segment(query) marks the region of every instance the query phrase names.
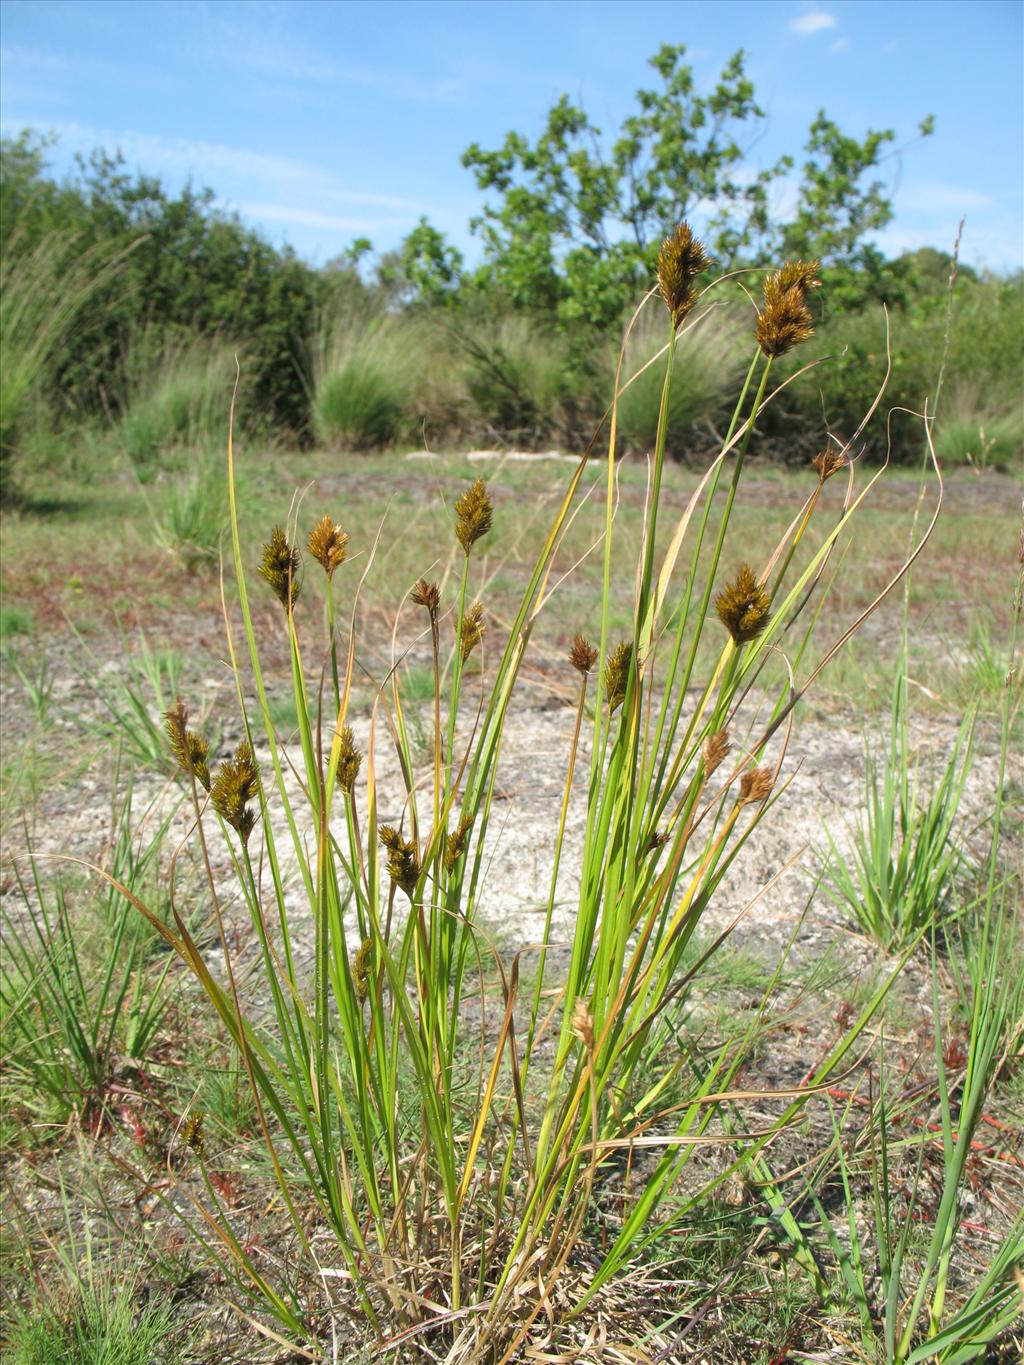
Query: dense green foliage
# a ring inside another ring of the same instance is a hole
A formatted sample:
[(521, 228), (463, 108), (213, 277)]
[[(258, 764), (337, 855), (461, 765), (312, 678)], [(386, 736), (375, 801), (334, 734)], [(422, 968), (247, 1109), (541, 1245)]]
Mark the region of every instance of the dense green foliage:
[[(759, 437), (759, 449), (789, 458), (818, 447), (826, 427), (845, 437), (855, 430), (885, 374), (886, 304), (892, 332), (893, 375), (885, 405), (920, 409), (935, 383), (947, 331), (949, 258), (929, 248), (888, 261), (869, 240), (893, 215), (880, 169), (896, 138), (890, 129), (849, 137), (821, 110), (809, 128), (802, 159), (787, 155), (751, 178), (743, 159), (764, 117), (739, 52), (703, 94), (680, 46), (664, 45), (651, 59), (653, 84), (636, 92), (634, 112), (608, 137), (565, 95), (555, 103), (536, 139), (511, 131), (496, 150), (471, 144), (462, 160), (488, 198), (473, 224), (482, 255), (474, 266), (424, 217), (396, 250), (378, 256), (364, 238), (319, 270), (215, 207), (213, 191), (187, 186), (175, 195), (150, 175), (129, 172), (120, 156), (97, 151), (59, 184), (47, 171), (47, 142), (27, 133), (4, 142), (0, 187), (4, 373), (0, 446), (8, 493), (13, 459), (26, 471), (55, 454), (55, 436), (88, 423), (146, 481), (222, 441), (236, 354), (241, 368), (239, 424), (251, 433), (354, 449), (425, 440), (581, 447), (599, 420), (628, 303), (651, 285), (658, 244), (682, 217), (694, 216), (719, 269), (749, 270), (755, 295), (763, 267), (793, 257), (821, 259), (825, 284), (816, 303), (816, 355), (834, 357), (774, 407)], [(1018, 457), (1024, 437), (1014, 362), (1024, 344), (1023, 278), (985, 279), (960, 268), (939, 443), (946, 457), (1004, 464)], [(703, 458), (746, 321), (733, 312), (710, 320), (725, 369), (706, 364), (688, 375), (668, 433), (674, 457)], [(656, 419), (656, 402), (641, 383), (622, 409), (627, 444), (645, 450)], [(769, 207), (781, 176), (795, 177), (797, 192), (789, 221), (775, 221)], [(897, 459), (918, 453), (917, 428), (897, 418), (892, 432)], [(885, 423), (879, 419), (866, 439), (870, 456), (885, 452)], [(640, 336), (630, 354), (639, 361), (649, 341)]]

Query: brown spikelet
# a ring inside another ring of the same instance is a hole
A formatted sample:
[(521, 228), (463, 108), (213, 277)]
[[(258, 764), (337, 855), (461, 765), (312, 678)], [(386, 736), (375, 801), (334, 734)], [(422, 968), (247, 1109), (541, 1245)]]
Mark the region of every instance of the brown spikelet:
[(192, 1109), (189, 1114), (181, 1130), (182, 1142), (201, 1159), (204, 1154), (205, 1144), (204, 1122), (205, 1116), (203, 1109)]
[(473, 544), (490, 530), (492, 525), (492, 505), (483, 480), (477, 479), (466, 492), (461, 495), (455, 504), (456, 518), (456, 535), (467, 556)]
[(716, 771), (730, 751), (731, 746), (727, 729), (724, 728), (705, 738), (702, 747), (705, 771), (705, 777), (708, 778)]
[(354, 743), (352, 731), (349, 726), (344, 726), (341, 732), (339, 760), (337, 772), (339, 784), (344, 792), (352, 793), (360, 768), (362, 755)]
[(188, 714), (180, 699), (164, 716), (165, 726), (173, 756), (184, 771), (194, 776), (208, 792), (211, 785), (208, 764), (208, 743), (205, 738), (187, 728)]
[(667, 831), (653, 830), (648, 836), (642, 850), (641, 857), (645, 857), (664, 846), (670, 840), (670, 835)]
[(729, 631), (737, 645), (752, 641), (765, 629), (770, 617), (771, 596), (767, 590), (758, 580), (749, 565), (742, 564), (735, 577), (715, 598), (715, 609), (720, 619)]
[(369, 992), (369, 988), (372, 964), (372, 939), (365, 938), (353, 958), (351, 971), (357, 999), (361, 1003), (365, 1002)]
[(586, 1002), (582, 998), (578, 998), (575, 1003), (571, 1026), (573, 1034), (583, 1043), (585, 1049), (589, 1052), (594, 1048), (594, 1020), (592, 1012)]
[(844, 455), (830, 444), (812, 458), (811, 463), (818, 473), (819, 484), (823, 484), (833, 475), (847, 466), (848, 462)]
[(619, 642), (610, 654), (606, 663), (604, 673), (604, 680), (606, 699), (610, 714), (615, 711), (625, 699), (633, 650), (632, 641)]
[(283, 531), (279, 528), (274, 528), (270, 541), (264, 546), (259, 570), (260, 575), (266, 580), (286, 609), (294, 606), (300, 591), (300, 558), (297, 551), (290, 546)]
[(770, 768), (764, 767), (755, 767), (746, 770), (741, 777), (738, 804), (743, 805), (760, 803), (767, 799), (771, 792), (774, 784), (774, 776)]
[(309, 534), (307, 545), (310, 555), (320, 563), (329, 579), (346, 558), (349, 536), (326, 513)]
[(259, 777), (252, 751), (248, 742), (243, 740), (238, 747), (234, 758), (221, 763), (212, 784), (211, 799), (215, 810), (241, 837), (243, 844), (247, 843), (255, 823), (255, 814), (248, 804), (259, 795)]
[(807, 296), (810, 290), (819, 286), (820, 282), (817, 277), (819, 262), (794, 261), (785, 265), (776, 273), (765, 278), (763, 288), (764, 302), (755, 327), (755, 339), (766, 356), (777, 357), (786, 353), (794, 346), (808, 340), (813, 333), (812, 319), (807, 303)]
[(674, 326), (677, 330), (696, 302), (697, 294), (694, 282), (712, 263), (703, 246), (694, 236), (688, 224), (682, 221), (670, 236), (665, 238), (658, 253), (656, 268), (658, 283), (664, 300), (671, 314)]
[(414, 842), (404, 839), (392, 826), (384, 825), (379, 828), (379, 840), (388, 853), (388, 868), (392, 881), (404, 891), (411, 899), (419, 876), (419, 865)]
[(425, 607), (433, 620), (437, 617), (440, 599), (440, 590), (437, 583), (420, 578), (411, 591), (410, 598), (415, 604)]
[(577, 634), (574, 638), (569, 654), (569, 660), (572, 666), (583, 675), (587, 675), (593, 670), (598, 658), (598, 650), (581, 634)]
[(452, 872), (459, 860), (465, 852), (468, 844), (468, 835), (473, 823), (471, 815), (467, 814), (462, 816), (456, 829), (447, 836), (444, 857), (444, 866), (447, 872)]
[(481, 641), (485, 632), (484, 611), (481, 603), (476, 602), (465, 612), (461, 625), (460, 636), (461, 660), (465, 661)]

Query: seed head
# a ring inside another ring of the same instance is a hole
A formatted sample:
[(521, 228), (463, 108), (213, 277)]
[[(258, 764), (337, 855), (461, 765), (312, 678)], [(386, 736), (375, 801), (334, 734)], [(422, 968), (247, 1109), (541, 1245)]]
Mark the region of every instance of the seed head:
[(774, 783), (774, 776), (770, 768), (764, 767), (755, 767), (746, 770), (741, 777), (738, 804), (742, 805), (762, 803), (771, 793)]
[(482, 639), (485, 631), (485, 626), (483, 618), (483, 608), (481, 603), (475, 602), (465, 613), (461, 624), (460, 641), (462, 660), (466, 660)]
[(755, 327), (755, 339), (767, 357), (777, 357), (786, 353), (794, 346), (808, 340), (813, 333), (812, 318), (807, 303), (807, 296), (810, 290), (819, 286), (820, 281), (816, 278), (820, 263), (796, 261), (783, 266), (779, 271), (765, 278), (763, 287), (764, 303)]
[(300, 591), (300, 558), (297, 551), (290, 546), (282, 528), (274, 528), (271, 539), (264, 547), (259, 572), (269, 584), (286, 610), (294, 606)]
[(656, 273), (662, 295), (672, 317), (674, 328), (678, 329), (696, 302), (697, 294), (694, 284), (695, 279), (713, 263), (687, 223), (681, 222), (672, 234), (664, 239), (657, 258)]
[(483, 480), (477, 479), (466, 492), (461, 495), (455, 504), (456, 518), (456, 535), (467, 556), (473, 544), (492, 528), (492, 505)]
[(633, 650), (632, 642), (624, 641), (617, 644), (607, 659), (604, 672), (604, 681), (606, 697), (609, 713), (613, 712), (621, 705), (625, 698)]
[(670, 840), (670, 835), (667, 831), (653, 830), (648, 836), (644, 845), (641, 856), (645, 857), (663, 847)]
[(771, 597), (767, 590), (758, 580), (749, 565), (742, 564), (734, 580), (715, 597), (715, 606), (717, 614), (732, 636), (735, 644), (739, 645), (753, 640), (765, 629), (770, 617)]
[(436, 619), (439, 607), (440, 595), (439, 585), (435, 582), (429, 582), (421, 577), (411, 590), (410, 597), (415, 604), (425, 607), (428, 611), (432, 620)]
[(352, 730), (348, 725), (341, 730), (340, 751), (338, 767), (338, 780), (342, 789), (350, 794), (353, 790), (355, 782), (361, 765), (361, 754), (354, 744)]
[(259, 777), (251, 747), (244, 739), (238, 746), (234, 759), (225, 761), (220, 764), (212, 785), (211, 798), (215, 810), (241, 837), (243, 844), (247, 843), (255, 823), (255, 814), (247, 804), (259, 796)]
[(385, 825), (379, 828), (379, 840), (388, 853), (388, 869), (393, 882), (403, 890), (411, 900), (419, 875), (419, 863), (414, 842), (404, 839), (393, 827)]
[(365, 938), (353, 958), (351, 971), (357, 998), (361, 1004), (368, 997), (372, 962), (372, 939)]
[(204, 1123), (205, 1117), (203, 1109), (193, 1109), (189, 1114), (182, 1128), (182, 1142), (201, 1159), (205, 1148), (205, 1142)]
[(307, 543), (309, 553), (320, 563), (329, 579), (346, 558), (349, 536), (326, 513), (310, 533)]
[(587, 1003), (582, 998), (578, 998), (575, 1003), (571, 1027), (574, 1035), (581, 1041), (588, 1052), (592, 1050), (594, 1043), (594, 1020), (593, 1015)]
[(447, 836), (444, 857), (444, 867), (450, 874), (465, 852), (468, 842), (468, 837), (472, 824), (472, 815), (466, 814), (461, 817), (458, 825), (454, 831)]
[(845, 456), (830, 444), (813, 457), (811, 462), (818, 474), (819, 484), (823, 485), (831, 476), (846, 467), (848, 462)]
[(705, 771), (705, 778), (709, 778), (725, 759), (731, 748), (728, 731), (724, 728), (705, 738), (702, 749)]
[(168, 736), (172, 753), (180, 767), (187, 773), (192, 774), (208, 792), (211, 785), (207, 760), (209, 746), (205, 738), (187, 728), (188, 714), (180, 699), (164, 716), (166, 732)]
[(577, 634), (572, 643), (569, 654), (569, 659), (572, 666), (583, 675), (587, 675), (593, 670), (598, 658), (598, 650), (581, 634)]

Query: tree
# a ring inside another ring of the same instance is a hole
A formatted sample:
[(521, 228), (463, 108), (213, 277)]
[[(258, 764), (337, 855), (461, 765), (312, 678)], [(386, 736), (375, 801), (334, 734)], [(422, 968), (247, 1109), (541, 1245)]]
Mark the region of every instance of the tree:
[(650, 281), (658, 244), (682, 218), (695, 218), (721, 269), (785, 253), (817, 257), (838, 268), (847, 286), (853, 272), (863, 271), (870, 292), (880, 293), (885, 261), (865, 236), (888, 222), (892, 209), (880, 181), (863, 182), (895, 134), (869, 131), (862, 143), (845, 135), (822, 112), (811, 126), (796, 213), (790, 225), (772, 224), (769, 191), (795, 164), (791, 155), (752, 173), (744, 163), (766, 115), (756, 101), (742, 51), (731, 57), (710, 94), (700, 94), (683, 45), (664, 45), (650, 60), (659, 84), (636, 92), (637, 111), (626, 118), (611, 146), (583, 110), (563, 95), (550, 111), (537, 142), (511, 131), (500, 148), (490, 152), (473, 143), (461, 158), (481, 189), (497, 195), (472, 224), (484, 245), (483, 279), (516, 306), (605, 325), (616, 323), (623, 310)]

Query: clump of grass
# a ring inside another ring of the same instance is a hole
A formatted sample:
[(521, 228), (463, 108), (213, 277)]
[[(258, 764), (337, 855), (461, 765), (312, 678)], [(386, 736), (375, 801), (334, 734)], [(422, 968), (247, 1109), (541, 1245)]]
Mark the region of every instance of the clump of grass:
[[(218, 961), (178, 917), (171, 927), (136, 897), (135, 905), (194, 974), (242, 1061), (277, 1191), (291, 1218), (299, 1254), (275, 1274), (238, 1240), (194, 1133), (190, 1147), (207, 1193), (202, 1236), (228, 1274), (249, 1284), (280, 1327), (297, 1340), (317, 1337), (314, 1291), (324, 1320), (342, 1311), (310, 1240), (311, 1206), (357, 1308), (377, 1338), (398, 1346), (406, 1329), (447, 1362), (512, 1361), (543, 1319), (546, 1344), (556, 1346), (627, 1265), (719, 1183), (697, 1176), (686, 1200), (671, 1201), (699, 1147), (728, 1116), (738, 1071), (766, 1026), (758, 1009), (725, 1047), (678, 1058), (678, 1012), (727, 933), (694, 959), (686, 955), (727, 871), (784, 791), (782, 772), (795, 705), (839, 646), (811, 665), (802, 611), (874, 481), (858, 492), (844, 457), (807, 468), (806, 495), (765, 564), (743, 564), (730, 529), (753, 431), (765, 410), (775, 360), (807, 335), (817, 263), (792, 263), (767, 282), (756, 338), (718, 452), (686, 504), (669, 515), (661, 495), (678, 352), (699, 315), (697, 281), (707, 257), (684, 227), (664, 243), (658, 265), (667, 353), (641, 538), (622, 538), (615, 527), (619, 404), (628, 387), (621, 355), (608, 434), (601, 598), (592, 621), (581, 621), (563, 673), (575, 710), (537, 970), (529, 986), (486, 931), (487, 883), (499, 755), (525, 657), (549, 599), (588, 463), (585, 455), (568, 479), (509, 620), (493, 619), (483, 558), (503, 532), (487, 486), (478, 479), (456, 500), (448, 545), (454, 567), (441, 584), (419, 577), (395, 626), (396, 659), (376, 685), (365, 751), (350, 726), (361, 583), (320, 554), (323, 526), (373, 560), (365, 534), (336, 525), (332, 508), (315, 508), (312, 528), (276, 527), (257, 556), (240, 539), (233, 444), (227, 446), (232, 542), (247, 667), (228, 638), (245, 732), (245, 748), (222, 758), (178, 703), (168, 711), (174, 752), (185, 777), (207, 880)], [(252, 564), (289, 640), (296, 739), (285, 745), (268, 691), (249, 598)], [(259, 1012), (248, 1000), (227, 943), (222, 907), (228, 890), (208, 851), (215, 824), (231, 848), (239, 896), (252, 921), (261, 964)], [(399, 641), (403, 625), (431, 654), (430, 722), (420, 745), (405, 713)], [(620, 1211), (583, 1280), (570, 1271), (601, 1185), (628, 1171)], [(587, 723), (590, 767), (582, 858), (567, 876), (564, 835)], [(740, 1149), (727, 1174), (751, 1162), (808, 1099), (799, 1091), (778, 1120), (749, 1133), (730, 1121), (726, 1140)], [(889, 987), (884, 981), (840, 1040), (812, 1065), (809, 1083), (819, 1087), (843, 1059)], [(574, 900), (566, 974), (553, 978), (555, 908), (568, 893)], [(828, 476), (843, 470), (849, 486), (841, 514), (813, 538)], [(613, 578), (636, 584), (623, 637), (613, 635)], [(380, 732), (397, 753), (400, 793), (382, 798)], [(312, 967), (302, 970), (297, 931), (299, 913), (316, 928)], [(322, 617), (326, 628), (321, 658), (309, 666), (307, 617)], [(347, 634), (335, 624), (335, 594), (354, 605)], [(333, 432), (357, 430), (346, 407)], [(769, 668), (784, 649), (793, 656), (787, 669)], [(286, 859), (300, 879), (286, 894)], [(668, 1102), (682, 1076), (686, 1100)]]
[(147, 483), (162, 472), (194, 461), (197, 451), (201, 457), (222, 446), (226, 435), (225, 409), (236, 374), (232, 348), (222, 343), (178, 337), (151, 338), (143, 335), (129, 351), (121, 415), (116, 428), (116, 439), (139, 479)]
[(34, 625), (34, 615), (31, 608), (19, 603), (5, 603), (0, 606), (0, 639), (5, 641), (16, 636), (31, 635)]
[(386, 447), (415, 425), (416, 404), (425, 387), (430, 354), (424, 329), (409, 321), (385, 315), (366, 318), (347, 317), (335, 319), (323, 326), (316, 354), (311, 409), (316, 438), (332, 449), (360, 449)]

